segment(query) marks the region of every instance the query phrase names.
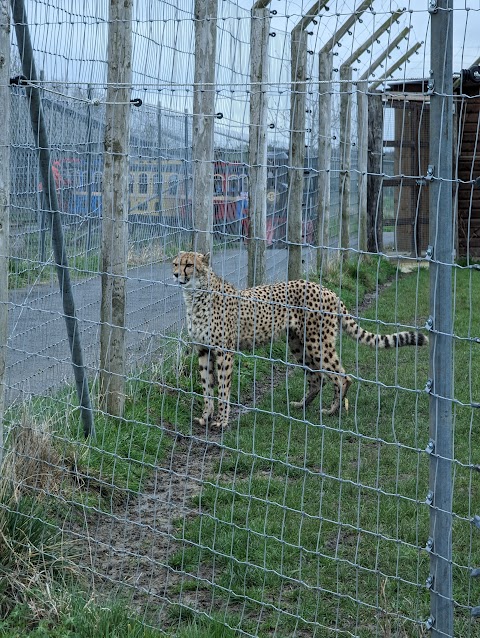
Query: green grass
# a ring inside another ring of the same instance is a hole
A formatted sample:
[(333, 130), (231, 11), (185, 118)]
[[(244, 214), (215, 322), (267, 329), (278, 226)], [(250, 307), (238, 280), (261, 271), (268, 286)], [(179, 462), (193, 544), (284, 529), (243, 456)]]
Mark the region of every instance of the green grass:
[[(39, 616), (32, 613), (32, 598), (29, 605), (18, 605), (12, 614), (6, 619), (0, 622), (0, 635), (4, 638), (23, 638), (26, 634), (31, 638), (91, 638), (95, 637), (108, 638), (159, 638), (166, 633), (145, 627), (140, 618), (128, 612), (128, 607), (125, 601), (100, 601), (88, 596), (84, 591), (62, 588), (54, 584), (51, 593), (53, 607)], [(38, 604), (45, 604), (44, 599), (38, 599)]]
[[(286, 343), (280, 341), (270, 348), (237, 356), (231, 401), (250, 407), (248, 412), (233, 420), (223, 437), (224, 454), (205, 476), (201, 493), (191, 501), (202, 515), (177, 522), (179, 550), (171, 560), (171, 567), (192, 575), (182, 580), (182, 589), (202, 587), (225, 611), (212, 621), (180, 604), (172, 606), (168, 630), (183, 638), (229, 637), (237, 634), (224, 624), (258, 636), (316, 636), (341, 635), (422, 636), (421, 622), (429, 616), (429, 594), (423, 585), (429, 573), (429, 555), (423, 550), (429, 534), (428, 479), (429, 400), (424, 390), (428, 374), (428, 348), (373, 351), (343, 336), (339, 347), (345, 369), (355, 379), (349, 391), (349, 410), (334, 418), (322, 415), (318, 399), (305, 413), (288, 408), (288, 400), (301, 398), (305, 378), (301, 368), (286, 377)], [(65, 455), (75, 457), (78, 468), (93, 489), (74, 495), (88, 506), (110, 511), (112, 498), (140, 492), (155, 468), (169, 458), (175, 444), (174, 432), (203, 437), (192, 425), (192, 416), (201, 414), (201, 390), (194, 356), (175, 353), (175, 338), (165, 346), (176, 363), (146, 371), (129, 383), (125, 415), (121, 421), (96, 413), (97, 440), (90, 446), (83, 443), (76, 411), (61, 410), (72, 403), (71, 395), (36, 402), (31, 408), (50, 421)], [(480, 542), (469, 524), (480, 495), (471, 465), (477, 463), (474, 412), (467, 404), (480, 396), (480, 376), (474, 372), (478, 345), (464, 338), (480, 334), (480, 320), (474, 306), (480, 294), (480, 277), (472, 268), (454, 270), (455, 309), (455, 399), (454, 536), (454, 595), (456, 602), (456, 635), (480, 635), (475, 625), (470, 625), (468, 606), (480, 604), (480, 585), (470, 579), (467, 566), (480, 566)], [(363, 258), (322, 274), (322, 284), (337, 291), (354, 315), (366, 294), (388, 280), (394, 280), (361, 315), (360, 325), (373, 331), (391, 332), (413, 325), (423, 326), (428, 313), (428, 272), (422, 269), (395, 279), (396, 264), (375, 258)], [(214, 586), (197, 579), (200, 564), (204, 573), (214, 575)], [(327, 383), (320, 401), (328, 407), (333, 392)]]
[[(362, 347), (357, 356), (357, 345), (346, 338), (341, 341), (344, 367), (357, 378), (350, 390), (350, 410), (339, 418), (323, 416), (315, 404), (304, 415), (289, 411), (286, 395), (297, 399), (303, 392), (304, 376), (300, 370), (262, 400), (225, 433), (224, 443), (228, 450), (197, 500), (202, 515), (178, 528), (191, 543), (172, 560), (173, 567), (195, 574), (198, 565), (215, 567), (214, 595), (244, 601), (246, 610), (240, 621), (242, 630), (263, 635), (291, 636), (298, 626), (310, 635), (330, 635), (329, 628), (343, 635), (423, 635), (420, 623), (429, 616), (429, 593), (422, 586), (429, 573), (429, 557), (423, 548), (429, 535), (429, 511), (426, 504), (429, 464), (424, 450), (429, 439), (429, 400), (423, 391), (428, 375), (428, 349), (376, 352)], [(468, 564), (480, 564), (480, 539), (472, 543), (470, 518), (472, 503), (478, 502), (479, 491), (472, 475), (472, 408), (455, 406), (454, 595), (457, 603), (456, 630), (462, 636), (470, 627), (469, 612), (461, 607), (480, 602), (480, 588), (469, 580)], [(362, 325), (373, 330), (377, 319), (403, 325), (423, 325), (428, 313), (428, 272), (422, 271), (402, 279), (380, 295), (378, 303), (366, 312)], [(480, 291), (477, 273), (456, 270), (456, 335), (479, 335), (480, 321), (472, 306)], [(467, 403), (480, 395), (480, 379), (474, 372), (475, 343), (455, 340), (456, 400)], [(280, 342), (271, 353), (275, 359), (285, 358), (285, 346)], [(236, 363), (239, 376), (245, 375), (244, 356)], [(331, 391), (325, 389), (324, 405), (330, 405)]]
[[(33, 260), (10, 257), (9, 262), (9, 289), (16, 289), (35, 284), (49, 282), (56, 279), (56, 267), (52, 261), (45, 265), (39, 267), (36, 255)], [(98, 273), (99, 269), (99, 256), (97, 252), (86, 255), (75, 255), (69, 259), (69, 268), (70, 276), (73, 281), (86, 278)]]

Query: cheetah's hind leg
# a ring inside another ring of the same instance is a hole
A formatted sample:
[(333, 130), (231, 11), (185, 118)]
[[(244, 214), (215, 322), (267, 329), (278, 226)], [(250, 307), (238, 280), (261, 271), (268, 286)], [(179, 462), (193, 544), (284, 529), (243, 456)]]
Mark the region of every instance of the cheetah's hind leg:
[(337, 414), (339, 411), (342, 400), (344, 401), (345, 410), (348, 410), (348, 401), (346, 398), (347, 391), (352, 382), (351, 378), (347, 376), (341, 376), (335, 375), (332, 379), (334, 386), (334, 398), (330, 408), (323, 408), (322, 412), (330, 416)]
[(301, 401), (290, 401), (290, 407), (296, 409), (306, 409), (319, 394), (324, 383), (324, 378), (322, 373), (309, 371), (307, 374), (308, 376), (308, 383), (309, 389)]
[(320, 342), (317, 338), (313, 338), (309, 335), (307, 349), (302, 340), (297, 334), (293, 333), (289, 337), (289, 346), (293, 356), (297, 360), (300, 365), (304, 366), (305, 375), (308, 382), (308, 391), (301, 401), (290, 401), (290, 407), (296, 409), (306, 409), (320, 392), (324, 382), (324, 378), (323, 374), (319, 369), (321, 365), (320, 348)]

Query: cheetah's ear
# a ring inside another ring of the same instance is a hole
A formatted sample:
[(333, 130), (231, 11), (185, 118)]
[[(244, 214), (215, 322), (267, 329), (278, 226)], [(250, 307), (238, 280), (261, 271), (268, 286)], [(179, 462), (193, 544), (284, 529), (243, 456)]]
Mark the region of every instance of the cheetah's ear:
[(205, 254), (204, 253), (202, 260), (206, 266), (208, 266), (210, 262), (210, 252)]

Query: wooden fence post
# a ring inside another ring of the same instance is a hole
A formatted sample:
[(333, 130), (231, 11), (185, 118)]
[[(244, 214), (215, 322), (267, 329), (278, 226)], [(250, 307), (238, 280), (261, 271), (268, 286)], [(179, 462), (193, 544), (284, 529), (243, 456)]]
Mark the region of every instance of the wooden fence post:
[(268, 43), (270, 24), (270, 11), (268, 7), (270, 0), (258, 0), (253, 7), (251, 13), (251, 29), (250, 34), (251, 60), (250, 117), (249, 140), (249, 189), (248, 266), (248, 287), (265, 283), (266, 275), (266, 225), (267, 203), (267, 120), (268, 98), (265, 85), (268, 81)]
[(332, 119), (331, 115), (332, 105), (332, 82), (333, 60), (333, 49), (348, 32), (363, 13), (372, 4), (372, 0), (363, 0), (343, 24), (336, 30), (332, 36), (319, 52), (319, 102), (318, 167), (319, 177), (318, 186), (317, 243), (317, 272), (321, 272), (325, 250), (328, 264), (330, 241), (329, 225), (330, 219), (330, 205), (332, 138)]
[(362, 80), (357, 83), (357, 105), (358, 149), (358, 185), (359, 207), (359, 229), (358, 233), (359, 247), (361, 251), (367, 251), (367, 184), (368, 162), (368, 84), (366, 80)]
[(351, 113), (352, 93), (353, 89), (352, 84), (352, 71), (351, 67), (341, 65), (340, 72), (341, 91), (340, 98), (340, 165), (339, 188), (339, 198), (341, 210), (341, 219), (339, 248), (344, 249), (341, 256), (344, 260), (348, 259), (350, 242), (349, 224), (350, 220), (351, 166)]
[(368, 173), (367, 182), (367, 251), (375, 253), (383, 252), (383, 222), (382, 218), (383, 208), (382, 186), (383, 134), (383, 108), (382, 95), (378, 93), (368, 95), (368, 160), (367, 169)]
[(115, 416), (123, 416), (125, 397), (125, 335), (128, 223), (128, 206), (130, 102), (132, 75), (131, 59), (132, 55), (132, 0), (110, 0), (108, 36), (108, 63), (102, 199), (102, 247), (101, 270), (102, 294), (100, 314), (101, 327), (100, 334), (100, 402), (103, 410)]
[(300, 279), (302, 275), (301, 255), (302, 251), (302, 227), (303, 217), (302, 212), (304, 181), (306, 97), (305, 92), (306, 63), (307, 53), (307, 34), (304, 30), (302, 25), (298, 25), (292, 30), (291, 41), (291, 76), (292, 84), (290, 126), (290, 141), (289, 162), (287, 236), (288, 246), (288, 280)]
[[(319, 55), (319, 117), (318, 140), (318, 200), (316, 237), (317, 253), (317, 273), (321, 271), (323, 260), (324, 250), (328, 248), (330, 241), (329, 231), (331, 190), (331, 181), (332, 117), (331, 113), (332, 105), (332, 85), (333, 53), (330, 49), (321, 51)], [(328, 251), (327, 254), (327, 264), (328, 262)]]
[(367, 177), (368, 155), (368, 81), (376, 69), (389, 57), (391, 53), (409, 33), (412, 26), (405, 27), (391, 42), (390, 40), (384, 51), (372, 62), (368, 68), (358, 80), (357, 87), (357, 110), (358, 132), (358, 181), (359, 203), (359, 248), (362, 252), (367, 250)]
[(194, 249), (204, 253), (212, 252), (213, 244), (213, 230), (214, 154), (214, 130), (216, 39), (218, 0), (195, 0), (195, 67), (194, 71), (192, 141), (193, 180), (192, 197), (193, 228), (196, 233), (194, 240)]

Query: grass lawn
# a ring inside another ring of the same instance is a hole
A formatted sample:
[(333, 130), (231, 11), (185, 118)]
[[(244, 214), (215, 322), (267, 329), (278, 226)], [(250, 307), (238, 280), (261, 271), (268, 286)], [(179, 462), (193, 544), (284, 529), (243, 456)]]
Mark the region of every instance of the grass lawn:
[[(216, 573), (212, 596), (227, 601), (227, 623), (253, 635), (301, 635), (410, 636), (423, 635), (422, 622), (429, 616), (429, 594), (424, 585), (429, 573), (429, 557), (424, 548), (429, 535), (429, 507), (424, 503), (428, 490), (429, 460), (425, 450), (429, 437), (429, 399), (424, 390), (428, 375), (428, 348), (378, 352), (362, 347), (345, 337), (341, 344), (343, 365), (355, 379), (349, 394), (349, 410), (338, 417), (323, 417), (316, 402), (303, 414), (289, 410), (288, 399), (301, 397), (305, 382), (301, 369), (290, 375), (278, 374), (286, 355), (284, 342), (278, 344), (266, 355), (277, 360), (270, 364), (270, 376), (276, 384), (247, 414), (241, 416), (225, 434), (223, 442), (227, 450), (197, 499), (201, 515), (178, 528), (191, 544), (176, 555), (172, 564), (185, 572), (196, 575), (199, 565)], [(457, 269), (455, 284), (455, 362), (456, 366), (455, 405), (454, 542), (454, 594), (457, 605), (456, 627), (459, 636), (478, 631), (470, 623), (468, 606), (480, 602), (480, 588), (470, 580), (468, 566), (480, 564), (480, 536), (472, 535), (470, 519), (475, 512), (479, 492), (472, 469), (474, 411), (464, 404), (480, 396), (480, 378), (473, 372), (477, 344), (461, 338), (480, 334), (480, 321), (472, 306), (480, 291), (478, 272)], [(379, 295), (378, 302), (362, 314), (361, 325), (375, 331), (377, 320), (388, 323), (379, 329), (390, 333), (404, 326), (423, 325), (428, 314), (428, 271), (422, 270), (401, 279)], [(239, 383), (257, 363), (252, 357), (242, 356), (236, 361)], [(328, 407), (332, 394), (327, 387), (321, 401)], [(233, 399), (242, 402), (242, 392)]]
[[(355, 379), (349, 391), (349, 409), (334, 417), (324, 416), (319, 407), (331, 405), (332, 389), (327, 383), (321, 396), (305, 412), (289, 409), (289, 400), (299, 400), (305, 388), (304, 372), (290, 364), (284, 340), (254, 354), (238, 354), (232, 389), (233, 417), (219, 444), (222, 453), (205, 466), (201, 488), (191, 500), (192, 516), (175, 521), (171, 535), (178, 540), (177, 551), (169, 554), (169, 568), (183, 577), (170, 589), (169, 599), (188, 600), (188, 591), (207, 602), (204, 609), (184, 601), (172, 606), (170, 623), (162, 628), (182, 638), (231, 637), (239, 631), (251, 636), (362, 636), (424, 636), (423, 623), (429, 615), (429, 593), (424, 585), (429, 573), (429, 554), (424, 550), (429, 534), (429, 508), (425, 501), (428, 490), (429, 457), (425, 450), (429, 439), (428, 348), (375, 351), (342, 336), (338, 347), (346, 372)], [(147, 371), (131, 381), (124, 420), (117, 420), (96, 413), (97, 442), (86, 446), (81, 440), (76, 412), (59, 409), (71, 405), (71, 395), (31, 404), (35, 413), (50, 421), (66, 457), (72, 459), (95, 488), (73, 496), (90, 511), (110, 511), (112, 495), (140, 494), (157, 466), (167, 466), (175, 444), (169, 430), (176, 429), (200, 445), (206, 435), (191, 425), (192, 416), (201, 414), (201, 395), (195, 358), (178, 352), (175, 338), (164, 343), (175, 364)], [(469, 404), (480, 398), (480, 378), (476, 370), (478, 344), (471, 338), (480, 335), (480, 319), (474, 307), (480, 295), (480, 275), (475, 269), (454, 269), (455, 298), (454, 515), (453, 551), (456, 636), (480, 636), (480, 629), (470, 621), (470, 606), (480, 604), (480, 585), (469, 577), (469, 567), (480, 566), (480, 533), (472, 529), (471, 518), (480, 511), (477, 472), (477, 413)], [(358, 313), (362, 327), (386, 333), (423, 325), (428, 315), (429, 275), (425, 268), (396, 277), (396, 267), (384, 261), (348, 264), (322, 278), (322, 284), (338, 291), (353, 315), (378, 282), (394, 281)], [(17, 637), (11, 617), (5, 636)], [(104, 633), (113, 636), (137, 636), (133, 633)], [(211, 621), (198, 611), (216, 616)]]

